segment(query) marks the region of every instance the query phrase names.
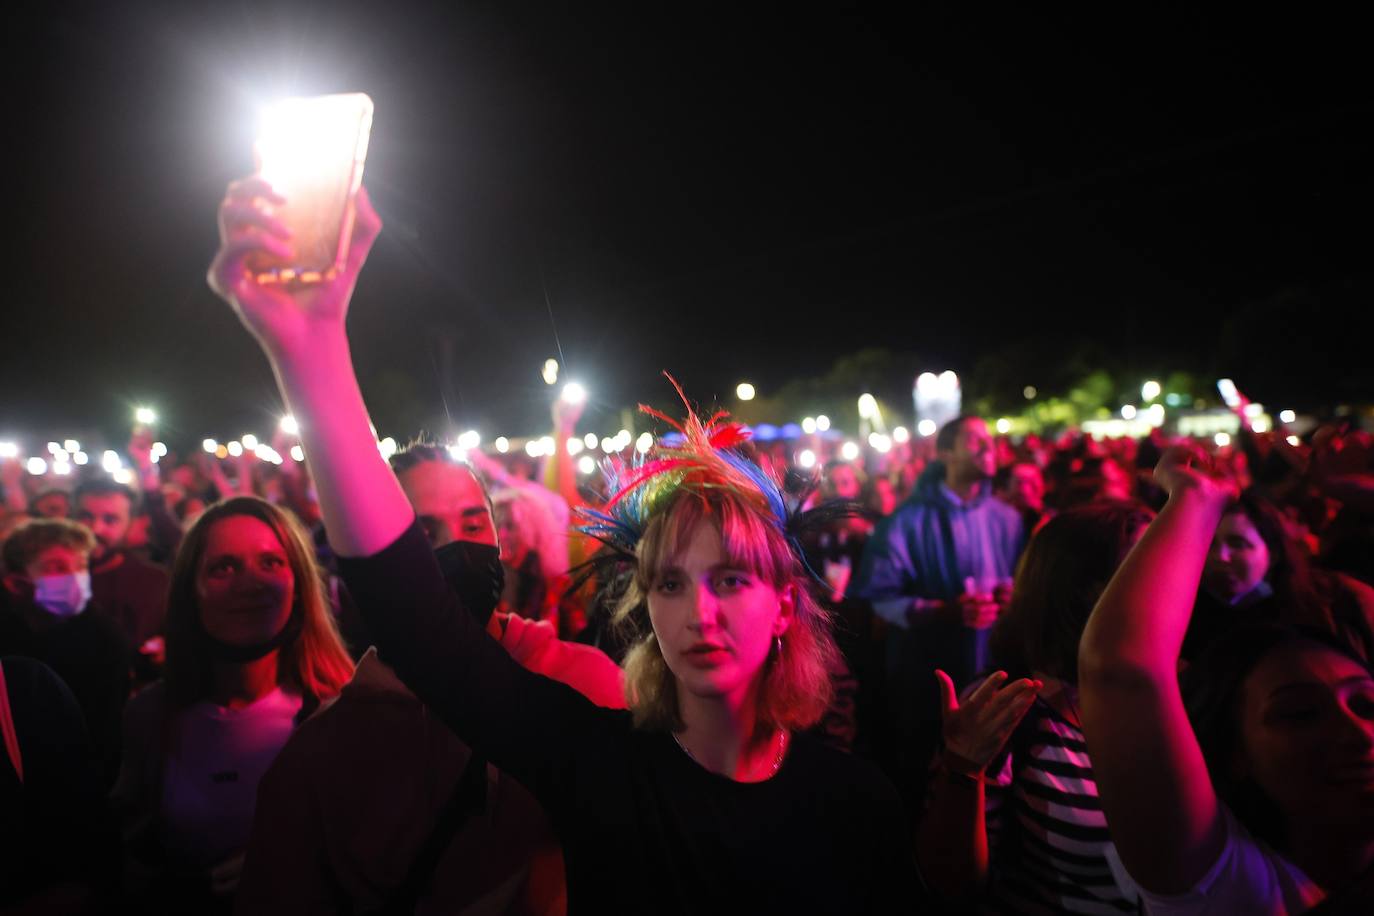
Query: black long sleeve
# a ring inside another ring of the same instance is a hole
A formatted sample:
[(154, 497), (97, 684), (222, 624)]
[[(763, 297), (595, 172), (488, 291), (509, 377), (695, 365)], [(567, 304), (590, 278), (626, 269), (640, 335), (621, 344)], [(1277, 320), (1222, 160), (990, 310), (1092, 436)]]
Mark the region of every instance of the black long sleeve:
[(895, 788), (868, 763), (829, 749), (805, 735), (797, 735), (776, 776), (761, 783), (739, 783), (706, 771), (685, 756), (668, 735), (633, 729), (629, 713), (599, 709), (572, 689), (524, 670), (484, 633), (447, 588), (419, 526), (413, 526), (394, 543), (370, 558), (340, 560), (340, 570), (384, 659), (405, 683), (469, 745), (526, 785), (544, 806), (564, 846), (570, 913), (643, 912), (697, 914), (742, 911), (816, 913), (885, 913), (917, 910), (912, 848)]

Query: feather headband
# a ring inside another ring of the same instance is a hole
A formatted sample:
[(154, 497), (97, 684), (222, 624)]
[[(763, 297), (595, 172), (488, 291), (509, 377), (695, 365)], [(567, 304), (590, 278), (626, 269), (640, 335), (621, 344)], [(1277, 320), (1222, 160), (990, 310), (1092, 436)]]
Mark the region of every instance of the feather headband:
[[(782, 486), (766, 471), (739, 451), (751, 434), (742, 424), (730, 421), (728, 411), (718, 411), (704, 421), (696, 414), (678, 382), (665, 372), (687, 411), (681, 423), (646, 405), (639, 405), (641, 411), (670, 425), (678, 433), (671, 444), (661, 439), (647, 455), (637, 455), (627, 467), (608, 460), (602, 464), (611, 496), (601, 509), (580, 508), (578, 512), (586, 521), (576, 529), (610, 547), (613, 555), (632, 556), (649, 522), (684, 491), (700, 494), (723, 489), (741, 497), (778, 528), (801, 564), (812, 576), (822, 582), (805, 558), (800, 539), (806, 531), (861, 511), (857, 502), (831, 502), (806, 511), (791, 511)], [(795, 507), (803, 506), (819, 481), (813, 478), (790, 500)]]

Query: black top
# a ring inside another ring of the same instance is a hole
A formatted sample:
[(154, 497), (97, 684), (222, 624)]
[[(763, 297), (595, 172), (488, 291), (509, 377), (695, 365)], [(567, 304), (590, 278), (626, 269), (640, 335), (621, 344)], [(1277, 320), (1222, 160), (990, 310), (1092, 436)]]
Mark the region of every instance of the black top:
[(83, 717), (70, 690), (50, 668), (31, 658), (6, 656), (1, 664), (24, 772), (22, 784), (4, 748), (0, 745), (0, 808), (5, 821), (0, 833), (0, 909), (57, 885), (75, 883), (91, 891), (108, 890), (113, 883), (112, 867), (118, 862), (118, 839), (106, 811), (103, 784), (92, 756)]
[(68, 618), (53, 615), (27, 599), (0, 587), (0, 654), (24, 656), (41, 661), (61, 678), (75, 698), (85, 720), (86, 731), (107, 786), (112, 783), (118, 772), (123, 708), (130, 689), (129, 659), (132, 652), (117, 625), (99, 612), (93, 603), (83, 612)]
[(340, 560), (341, 570), (387, 665), (469, 745), (526, 786), (543, 805), (564, 847), (570, 913), (638, 912), (716, 914), (726, 912), (867, 913), (915, 910), (917, 889), (911, 844), (895, 788), (869, 763), (829, 749), (803, 735), (796, 736), (778, 774), (762, 783), (739, 783), (711, 773), (686, 757), (669, 735), (633, 729), (629, 712), (600, 709), (570, 687), (525, 670), (483, 632), (446, 586), (421, 529), (416, 525), (372, 558)]

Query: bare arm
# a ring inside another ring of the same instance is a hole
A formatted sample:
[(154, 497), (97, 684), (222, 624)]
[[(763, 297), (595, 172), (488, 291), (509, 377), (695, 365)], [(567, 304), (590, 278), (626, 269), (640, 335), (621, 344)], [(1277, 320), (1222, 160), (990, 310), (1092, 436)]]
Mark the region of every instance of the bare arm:
[(1212, 536), (1233, 490), (1186, 465), (1187, 454), (1171, 449), (1155, 471), (1156, 480), (1169, 492), (1169, 501), (1118, 569), (1093, 611), (1080, 642), (1079, 685), (1083, 725), (1111, 834), (1127, 870), (1145, 889), (1164, 894), (1187, 892), (1215, 861), (1223, 841), (1223, 817), (1196, 738), (1187, 718), (1177, 678), (1177, 662)]
[(252, 252), (262, 249), (289, 256), (286, 230), (260, 206), (260, 201), (280, 201), (261, 180), (248, 179), (233, 183), (221, 208), (221, 249), (210, 269), (209, 285), (230, 303), (266, 353), (290, 412), (297, 418), (304, 450), (318, 492), (329, 541), (342, 556), (370, 556), (395, 541), (415, 516), (397, 481), (375, 446), (365, 405), (354, 373), (345, 327), (346, 313), (357, 276), (382, 225), (363, 190), (359, 190), (354, 234), (345, 267), (334, 280), (311, 287), (283, 287), (257, 284), (244, 262)]
[(959, 706), (952, 681), (943, 671), (937, 671), (942, 697), (944, 745), (929, 805), (916, 833), (916, 857), (926, 884), (948, 901), (968, 903), (976, 902), (987, 880), (989, 864), (984, 771), (998, 755), (1035, 698), (1040, 683), (1023, 679), (1006, 686), (1007, 674), (999, 671), (989, 677)]

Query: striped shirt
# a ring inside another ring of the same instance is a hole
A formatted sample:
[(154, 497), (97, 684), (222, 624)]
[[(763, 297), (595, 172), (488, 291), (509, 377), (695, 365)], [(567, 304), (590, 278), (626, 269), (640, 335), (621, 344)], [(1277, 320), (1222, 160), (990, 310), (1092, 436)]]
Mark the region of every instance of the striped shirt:
[(1139, 895), (1121, 864), (1108, 832), (1083, 734), (1042, 699), (1037, 699), (1012, 737), (1005, 761), (987, 791), (987, 823), (991, 860), (990, 912), (1004, 913), (1056, 913), (1115, 914), (1140, 912)]

